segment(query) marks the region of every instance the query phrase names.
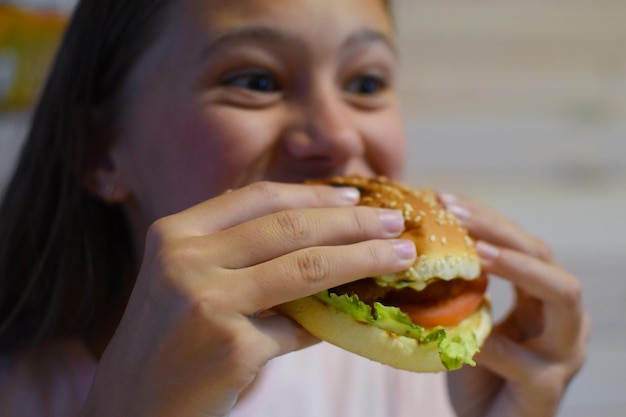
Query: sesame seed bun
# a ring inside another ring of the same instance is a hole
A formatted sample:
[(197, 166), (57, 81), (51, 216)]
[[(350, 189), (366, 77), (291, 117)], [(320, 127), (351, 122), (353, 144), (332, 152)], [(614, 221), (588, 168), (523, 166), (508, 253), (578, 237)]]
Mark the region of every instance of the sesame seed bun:
[[(360, 205), (401, 210), (405, 220), (405, 232), (400, 237), (414, 241), (417, 252), (417, 260), (408, 270), (398, 273), (367, 278), (308, 297), (278, 306), (277, 311), (293, 319), (315, 336), (361, 356), (401, 369), (417, 372), (435, 372), (457, 369), (465, 363), (474, 365), (472, 357), (484, 342), (492, 327), (489, 301), (481, 291), (474, 298), (475, 304), (455, 322), (425, 328), (417, 325), (406, 304), (439, 303), (448, 296), (446, 288), (465, 288), (463, 282), (476, 280), (481, 277), (480, 261), (469, 233), (439, 201), (435, 192), (429, 189), (416, 190), (383, 177), (370, 179), (358, 176), (338, 176), (308, 183), (357, 187), (361, 193)], [(398, 299), (398, 293), (403, 304), (384, 304)], [(429, 284), (435, 283), (437, 290), (429, 292)], [(449, 290), (452, 298), (458, 296), (453, 290)]]
[(357, 187), (361, 193), (360, 205), (402, 210), (405, 220), (405, 231), (400, 238), (411, 239), (415, 243), (418, 256), (416, 263), (408, 270), (400, 273), (381, 276), (376, 278), (389, 284), (404, 283), (413, 287), (417, 290), (423, 289), (430, 280), (435, 279), (449, 280), (459, 278), (470, 280), (480, 277), (480, 261), (475, 249), (474, 242), (464, 227), (460, 225), (456, 217), (439, 202), (435, 192), (430, 189), (413, 189), (397, 182), (393, 182), (383, 177), (369, 179), (358, 176), (337, 176), (324, 181), (328, 184)]

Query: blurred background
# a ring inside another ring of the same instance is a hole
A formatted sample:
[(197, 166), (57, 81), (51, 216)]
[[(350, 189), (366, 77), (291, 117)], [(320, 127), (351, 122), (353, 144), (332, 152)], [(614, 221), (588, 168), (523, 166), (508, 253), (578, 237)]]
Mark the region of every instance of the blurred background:
[[(416, 186), (426, 185), (477, 198), (493, 206), (551, 244), (560, 262), (582, 280), (586, 304), (592, 316), (593, 328), (587, 365), (571, 385), (559, 417), (623, 417), (626, 413), (626, 366), (622, 357), (626, 349), (626, 275), (622, 267), (626, 253), (626, 185), (626, 1), (617, 0), (396, 0), (396, 15), (402, 60), (401, 89), (410, 141), (407, 181)], [(74, 0), (0, 1), (0, 189), (4, 186), (25, 132), (31, 104)], [(510, 289), (503, 283), (493, 282), (491, 288), (496, 316), (504, 314), (511, 300)]]
[[(402, 60), (402, 91), (410, 140), (408, 180), (415, 184), (425, 184), (478, 198), (499, 209), (551, 244), (560, 262), (582, 280), (585, 302), (592, 315), (593, 327), (587, 364), (569, 389), (560, 417), (626, 417), (626, 363), (621, 359), (626, 351), (626, 274), (623, 269), (626, 252), (626, 172), (626, 0), (396, 0)], [(511, 296), (508, 286), (492, 281), (494, 307), (498, 316), (505, 313)]]

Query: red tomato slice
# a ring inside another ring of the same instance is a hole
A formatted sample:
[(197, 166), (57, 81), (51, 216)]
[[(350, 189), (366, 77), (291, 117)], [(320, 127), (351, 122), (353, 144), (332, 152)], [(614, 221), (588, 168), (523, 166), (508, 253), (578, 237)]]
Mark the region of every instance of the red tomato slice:
[[(454, 326), (472, 314), (482, 303), (487, 286), (488, 280), (484, 275), (477, 279), (469, 281), (461, 280), (454, 280), (454, 282), (444, 283), (457, 286), (458, 287), (449, 292), (450, 296), (436, 299), (432, 299), (428, 302), (410, 303), (406, 298), (394, 304), (409, 316), (413, 322), (423, 327), (448, 326)], [(442, 287), (444, 282), (440, 282)]]

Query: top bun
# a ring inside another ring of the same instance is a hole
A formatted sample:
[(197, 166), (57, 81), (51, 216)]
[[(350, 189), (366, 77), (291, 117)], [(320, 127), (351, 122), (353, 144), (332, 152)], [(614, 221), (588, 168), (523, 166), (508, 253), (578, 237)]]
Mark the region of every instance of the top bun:
[(423, 289), (429, 281), (434, 279), (449, 280), (460, 278), (470, 280), (480, 277), (480, 261), (473, 241), (465, 228), (461, 226), (454, 214), (447, 211), (433, 190), (427, 188), (416, 190), (383, 177), (367, 178), (360, 176), (337, 176), (322, 180), (311, 181), (311, 183), (357, 187), (361, 193), (360, 205), (401, 210), (405, 220), (405, 231), (400, 237), (411, 240), (415, 243), (418, 256), (414, 265), (407, 270), (400, 273), (374, 277), (380, 284), (398, 287), (411, 287), (417, 290)]

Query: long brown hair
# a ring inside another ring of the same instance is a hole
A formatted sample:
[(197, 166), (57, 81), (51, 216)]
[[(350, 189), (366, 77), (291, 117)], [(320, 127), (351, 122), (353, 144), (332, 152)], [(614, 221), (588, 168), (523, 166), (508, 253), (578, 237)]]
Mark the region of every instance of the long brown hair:
[(166, 0), (82, 0), (75, 10), (34, 113), (31, 127), (12, 178), (7, 187), (0, 211), (0, 351), (9, 351), (33, 345), (55, 337), (86, 334), (95, 328), (135, 262), (130, 235), (121, 207), (107, 204), (85, 191), (83, 183), (86, 174), (109, 144), (110, 136), (107, 131), (114, 122), (121, 84), (134, 62), (157, 34)]
[[(63, 336), (87, 336), (96, 330), (109, 305), (123, 290), (123, 284), (133, 272), (136, 259), (129, 230), (121, 207), (107, 204), (86, 191), (82, 184), (86, 175), (110, 144), (112, 127), (119, 112), (121, 89), (125, 77), (137, 59), (157, 35), (168, 0), (82, 0), (74, 12), (34, 114), (32, 124), (15, 171), (0, 207), (0, 352), (12, 351)], [(383, 0), (385, 7), (390, 8), (390, 0)]]

